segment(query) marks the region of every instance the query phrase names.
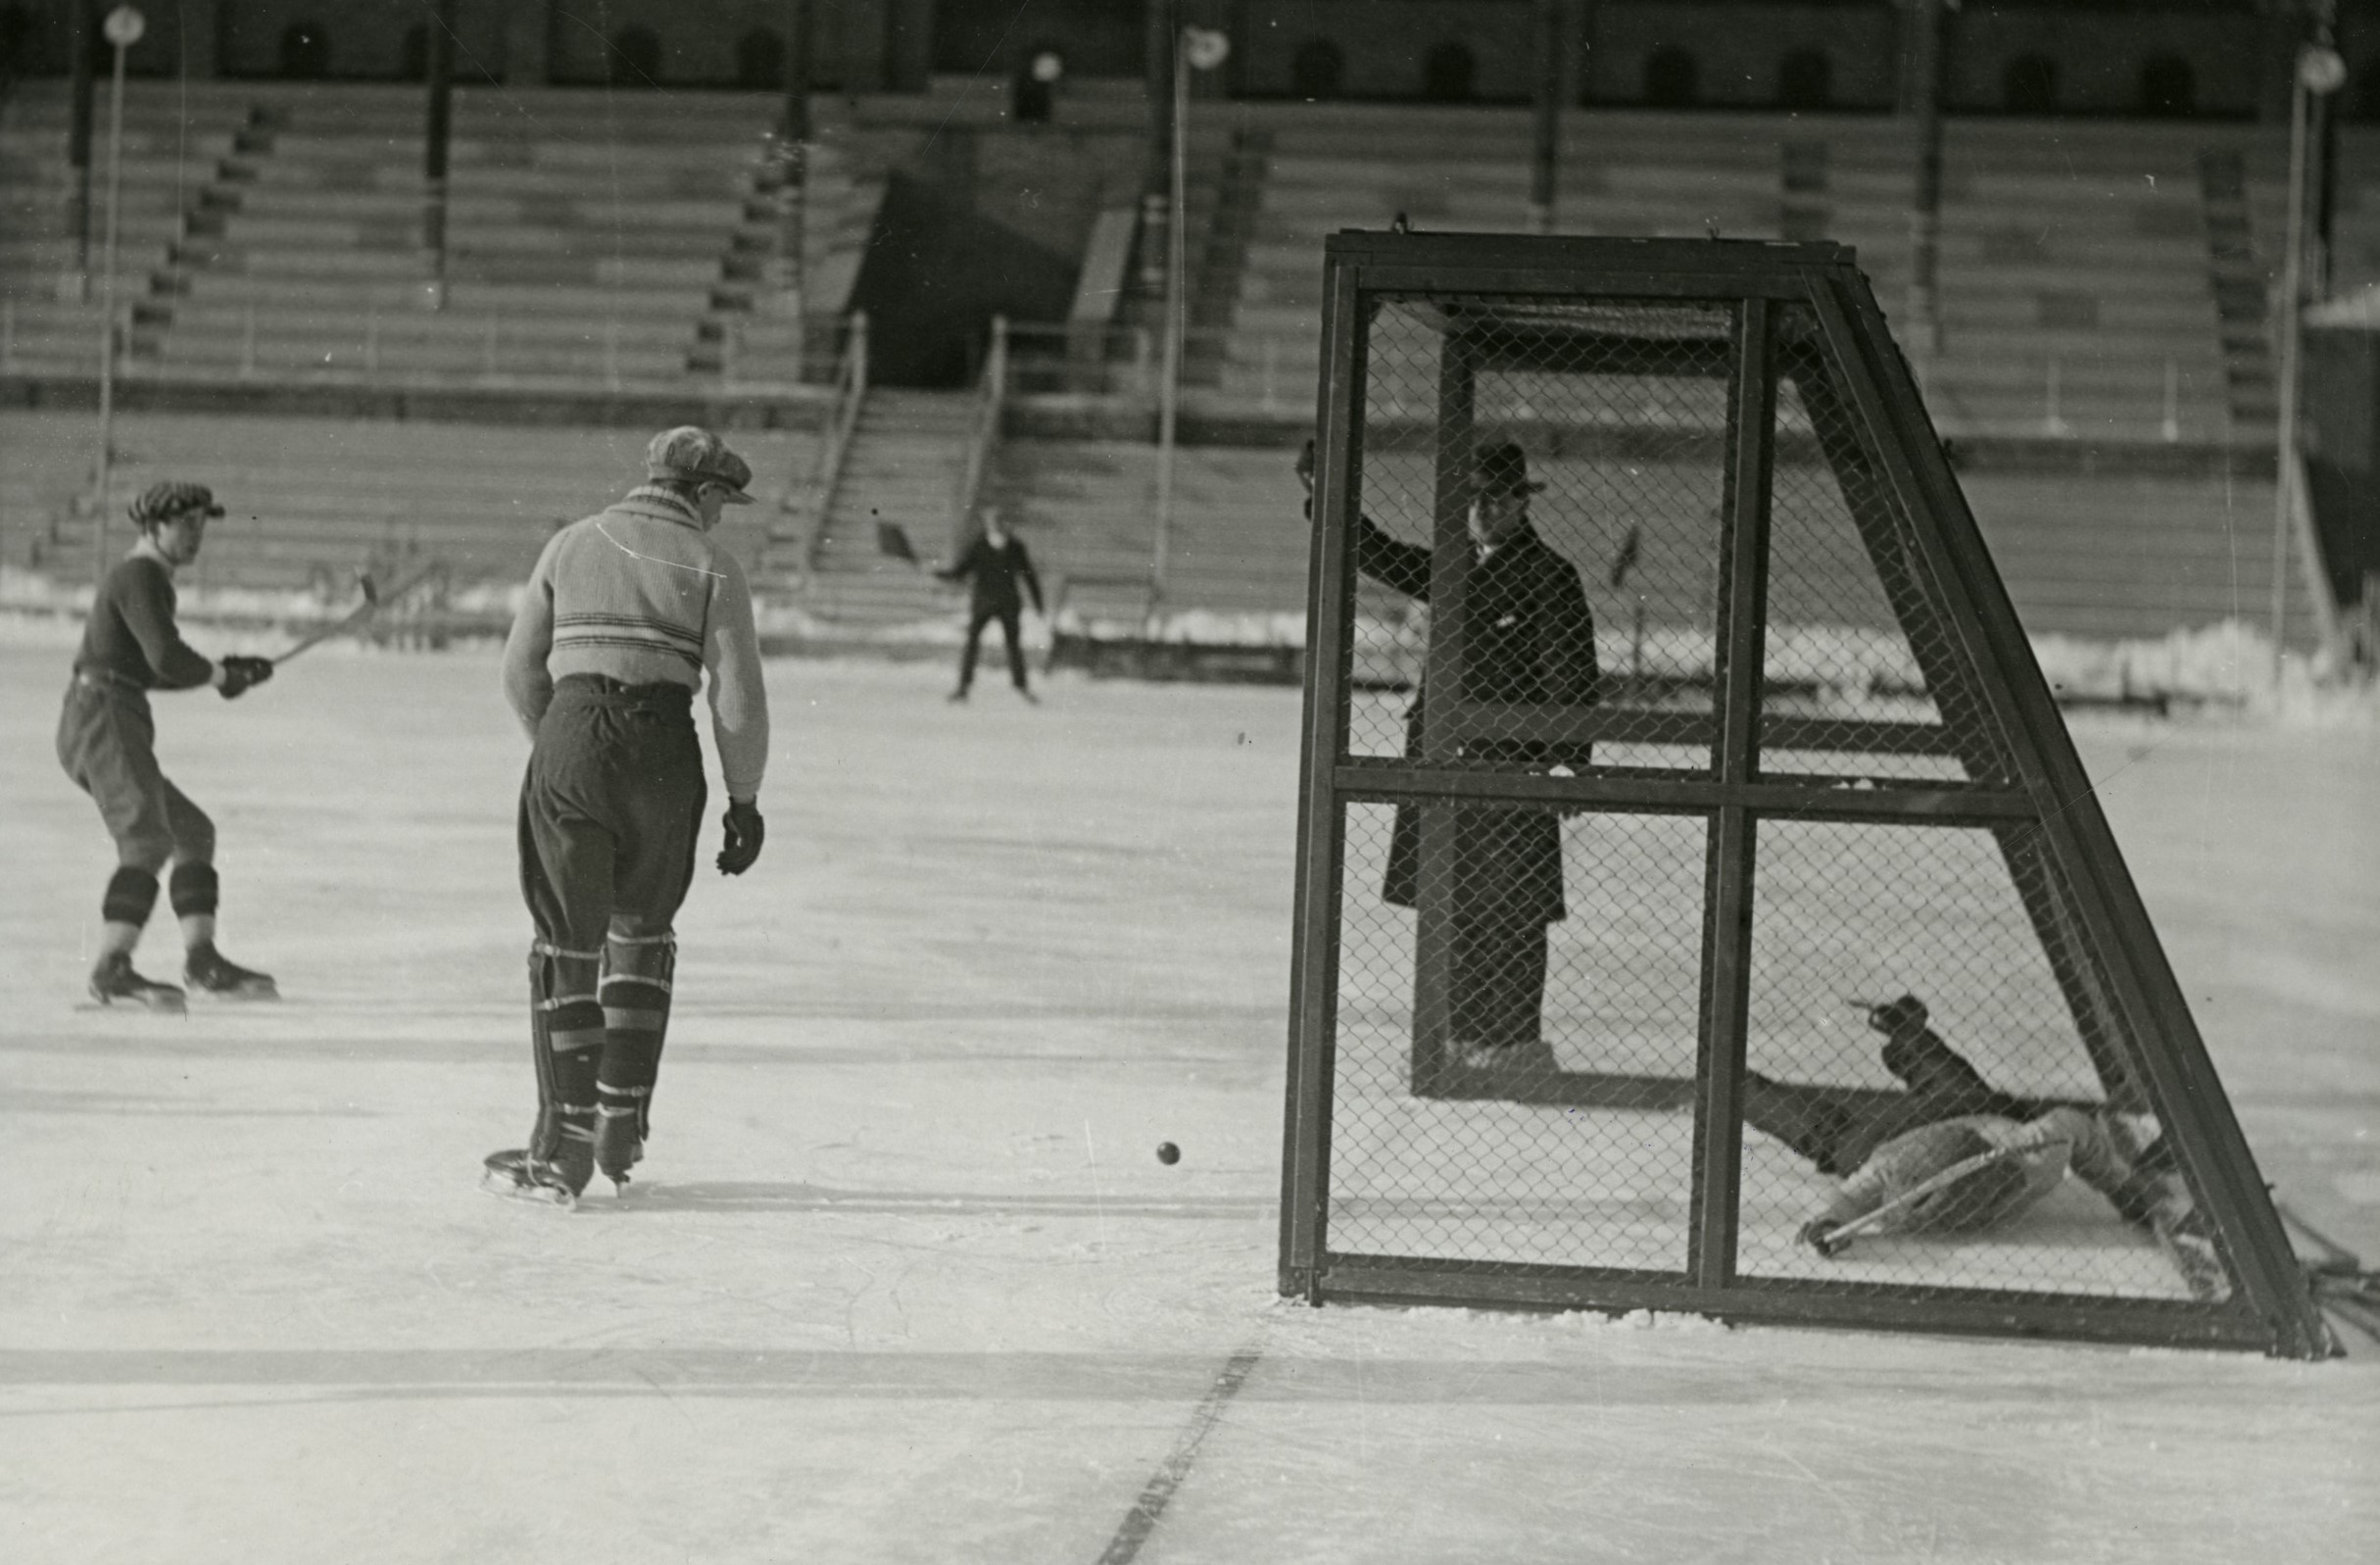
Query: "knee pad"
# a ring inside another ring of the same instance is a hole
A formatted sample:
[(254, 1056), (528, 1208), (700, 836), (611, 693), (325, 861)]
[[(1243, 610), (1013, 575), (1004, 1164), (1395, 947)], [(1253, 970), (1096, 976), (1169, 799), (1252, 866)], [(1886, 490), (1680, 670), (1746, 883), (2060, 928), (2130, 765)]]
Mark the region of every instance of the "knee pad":
[(175, 865), (170, 874), (169, 888), (170, 905), (177, 916), (212, 915), (217, 911), (219, 897), (219, 877), (212, 863), (201, 861), (183, 861)]
[(103, 919), (108, 922), (127, 924), (137, 927), (145, 926), (159, 895), (159, 883), (154, 873), (128, 865), (121, 866), (112, 874), (103, 898)]

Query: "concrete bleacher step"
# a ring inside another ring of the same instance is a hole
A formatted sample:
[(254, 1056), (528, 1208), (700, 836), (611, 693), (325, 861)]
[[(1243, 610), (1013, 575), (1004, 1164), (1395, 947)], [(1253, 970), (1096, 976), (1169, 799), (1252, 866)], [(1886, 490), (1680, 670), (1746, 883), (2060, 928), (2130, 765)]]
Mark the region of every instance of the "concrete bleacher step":
[[(645, 431), (201, 415), (138, 415), (119, 419), (110, 514), (119, 524), (132, 494), (160, 476), (187, 477), (212, 485), (230, 514), (213, 526), (192, 586), (302, 587), (318, 571), (341, 581), (377, 550), (445, 558), (467, 579), (519, 580), (555, 526), (599, 509), (641, 480)], [(49, 568), (88, 576), (88, 515), (67, 514), (73, 496), (89, 482), (94, 452), (88, 416), (0, 413), (0, 562), (24, 563), (24, 546), (40, 536)], [(730, 437), (755, 469), (753, 514), (772, 512), (789, 484), (815, 460), (815, 436), (805, 431), (739, 431)], [(740, 514), (727, 534), (746, 558), (756, 559), (756, 525)]]
[[(817, 542), (803, 598), (820, 611), (858, 623), (879, 624), (937, 613), (933, 579), (906, 566), (889, 572), (878, 548), (876, 528), (881, 521), (901, 526), (920, 555), (944, 558), (952, 546), (954, 501), (976, 405), (974, 393), (873, 388), (863, 402)], [(845, 588), (854, 582), (873, 583), (864, 591)]]

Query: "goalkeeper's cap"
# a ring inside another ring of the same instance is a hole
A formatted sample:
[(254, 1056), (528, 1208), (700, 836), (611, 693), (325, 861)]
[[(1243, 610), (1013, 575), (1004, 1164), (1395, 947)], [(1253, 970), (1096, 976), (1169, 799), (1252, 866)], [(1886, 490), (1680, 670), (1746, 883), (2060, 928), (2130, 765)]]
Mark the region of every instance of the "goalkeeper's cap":
[(690, 484), (716, 483), (726, 488), (729, 504), (750, 504), (753, 498), (746, 492), (753, 474), (748, 463), (731, 451), (716, 433), (692, 425), (673, 428), (656, 435), (649, 444), (646, 461), (649, 480), (673, 480)]
[(1913, 995), (1905, 994), (1893, 1000), (1874, 1006), (1870, 1013), (1870, 1025), (1874, 1029), (1888, 1034), (1925, 1026), (1931, 1014), (1924, 1003)]
[(139, 527), (145, 529), (187, 514), (196, 514), (211, 518), (225, 515), (224, 508), (217, 504), (210, 488), (197, 483), (179, 480), (165, 480), (150, 485), (135, 498), (129, 508), (130, 519)]

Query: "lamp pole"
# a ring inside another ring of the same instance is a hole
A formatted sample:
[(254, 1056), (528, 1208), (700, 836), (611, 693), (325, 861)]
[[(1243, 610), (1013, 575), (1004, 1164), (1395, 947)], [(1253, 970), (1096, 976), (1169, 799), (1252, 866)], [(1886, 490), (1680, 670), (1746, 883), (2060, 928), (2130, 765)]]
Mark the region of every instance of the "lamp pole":
[(107, 208), (103, 261), (103, 300), (98, 382), (99, 408), (93, 544), (94, 585), (100, 581), (106, 571), (109, 495), (112, 478), (113, 383), (117, 345), (116, 279), (120, 210), (123, 101), (128, 50), (145, 32), (145, 20), (139, 11), (125, 4), (109, 13), (102, 31), (114, 50)]
[(433, 0), (427, 35), (422, 240), (427, 271), (425, 302), (430, 310), (443, 310), (447, 305), (449, 277), (448, 200), (451, 149), (454, 0)]
[(1942, 96), (1945, 53), (1945, 6), (1956, 0), (1911, 0), (1911, 28), (1906, 56), (1906, 103), (1913, 117), (1916, 159), (1911, 220), (1911, 272), (1908, 284), (1905, 338), (1922, 354), (1933, 354), (1941, 349), (1938, 286), (1938, 265), (1943, 158)]
[(797, 384), (802, 378), (805, 350), (808, 147), (814, 133), (809, 100), (812, 72), (811, 9), (809, 0), (788, 0), (784, 88), (785, 96), (781, 131), (779, 186), (778, 284), (770, 304), (776, 314), (793, 322), (792, 378)]
[(1564, 0), (1535, 0), (1539, 58), (1534, 92), (1530, 214), (1531, 232), (1548, 235), (1555, 231), (1559, 150), (1568, 27)]
[(86, 304), (90, 296), (91, 204), (91, 160), (93, 91), (87, 0), (67, 6), (71, 75), (69, 158), (74, 180), (73, 218), (74, 259), (72, 272), (60, 282), (59, 297)]
[(1190, 71), (1215, 69), (1229, 56), (1227, 35), (1204, 27), (1183, 28), (1174, 55), (1170, 133), (1171, 165), (1156, 470), (1156, 485), (1150, 576), (1153, 596), (1162, 600), (1168, 567), (1181, 367), (1187, 317), (1187, 254), (1186, 231), (1189, 92)]
[(2278, 349), (2275, 509), (2270, 615), (2275, 684), (2283, 667), (2292, 536), (2301, 527), (2305, 502), (2299, 487), (2299, 363), (2301, 346), (2308, 172), (2307, 147), (2310, 116), (2314, 101), (2338, 89), (2346, 80), (2346, 67), (2340, 55), (2325, 43), (2309, 43), (2300, 51), (2293, 80), (2285, 250), (2275, 328)]

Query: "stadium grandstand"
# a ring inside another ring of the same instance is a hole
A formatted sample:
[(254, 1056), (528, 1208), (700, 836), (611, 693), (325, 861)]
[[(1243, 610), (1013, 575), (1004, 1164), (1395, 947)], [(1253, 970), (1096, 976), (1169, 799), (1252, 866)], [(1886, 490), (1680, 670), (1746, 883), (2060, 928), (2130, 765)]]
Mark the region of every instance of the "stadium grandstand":
[[(1206, 648), (1212, 669), (1287, 671), (1302, 630), (1307, 544), (1289, 461), (1315, 422), (1324, 237), (1344, 228), (1835, 240), (1854, 247), (1906, 351), (2028, 632), (2084, 643), (2159, 642), (2237, 621), (2308, 654), (2351, 645), (2380, 564), (2369, 490), (2372, 310), (2354, 304), (2380, 274), (2380, 4), (2298, 0), (1187, 0), (614, 1), (600, 30), (545, 0), (372, 5), (223, 0), (160, 7), (121, 51), (91, 6), (0, 0), (0, 585), (14, 605), (70, 604), (132, 492), (167, 473), (206, 481), (232, 507), (189, 590), (193, 612), (320, 614), (367, 563), (435, 563), (451, 630), (493, 624), (550, 530), (617, 492), (651, 431), (683, 420), (718, 426), (754, 460), (761, 502), (733, 530), (778, 647), (944, 646), (957, 633), (958, 602), (879, 541), (897, 526), (922, 556), (947, 558), (994, 504), (1044, 562), (1061, 640)], [(2336, 395), (2294, 417), (2280, 381), (2291, 358)], [(2343, 69), (2309, 85), (2308, 49)]]

